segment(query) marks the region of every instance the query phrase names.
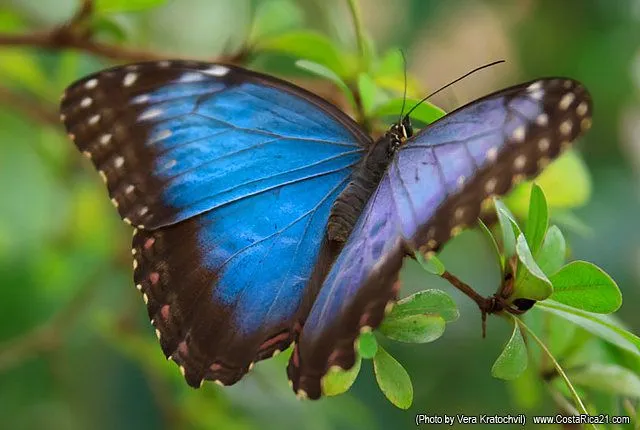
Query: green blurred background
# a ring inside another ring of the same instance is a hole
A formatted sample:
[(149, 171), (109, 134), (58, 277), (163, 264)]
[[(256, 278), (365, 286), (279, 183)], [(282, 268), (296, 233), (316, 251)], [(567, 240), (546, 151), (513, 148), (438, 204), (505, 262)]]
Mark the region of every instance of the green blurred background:
[[(0, 46), (0, 429), (48, 429), (309, 428), (313, 429), (413, 427), (415, 413), (557, 413), (545, 390), (523, 396), (517, 387), (492, 378), (489, 370), (510, 330), (503, 321), (489, 321), (488, 338), (480, 339), (479, 314), (473, 303), (453, 292), (462, 315), (436, 343), (421, 345), (384, 344), (406, 367), (414, 382), (415, 400), (409, 412), (394, 408), (376, 387), (369, 361), (348, 394), (315, 402), (299, 402), (287, 386), (284, 357), (259, 363), (251, 374), (233, 387), (222, 388), (208, 383), (200, 391), (187, 388), (173, 363), (164, 361), (138, 292), (132, 286), (129, 247), (131, 228), (121, 223), (91, 165), (82, 159), (55, 121), (57, 100), (66, 86), (84, 75), (113, 63), (95, 56), (69, 51)], [(634, 332), (640, 331), (640, 314), (636, 309), (640, 272), (639, 190), (640, 146), (640, 1), (570, 0), (477, 1), (361, 0), (364, 25), (379, 51), (401, 46), (406, 53), (409, 71), (425, 93), (481, 64), (501, 58), (508, 62), (478, 74), (441, 94), (434, 101), (448, 111), (476, 97), (516, 82), (547, 75), (566, 75), (582, 81), (594, 96), (593, 129), (578, 146), (592, 175), (592, 199), (574, 212), (590, 229), (585, 234), (567, 230), (574, 258), (590, 260), (606, 270), (619, 284), (625, 300), (619, 316)], [(173, 0), (150, 10), (111, 15), (100, 24), (102, 40), (164, 53), (211, 58), (238, 50), (251, 32), (252, 14), (264, 2), (243, 0)], [(271, 1), (283, 20), (327, 34), (338, 46), (354, 47), (353, 25), (347, 6), (340, 0), (296, 1)], [(0, 33), (42, 31), (67, 21), (78, 5), (73, 0), (0, 0)], [(478, 233), (468, 231), (451, 242), (441, 255), (449, 270), (489, 294), (499, 279)], [(332, 92), (329, 85), (294, 72), (293, 59), (259, 54), (247, 66), (283, 76), (324, 94)], [(429, 287), (452, 290), (438, 279), (427, 277), (412, 263), (402, 271), (404, 294)]]

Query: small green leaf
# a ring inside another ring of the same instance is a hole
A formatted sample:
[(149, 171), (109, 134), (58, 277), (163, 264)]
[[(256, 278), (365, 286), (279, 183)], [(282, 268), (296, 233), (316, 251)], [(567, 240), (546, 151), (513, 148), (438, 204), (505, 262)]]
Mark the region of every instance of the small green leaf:
[[(544, 189), (548, 206), (552, 208), (572, 208), (584, 205), (589, 199), (591, 192), (591, 179), (588, 171), (582, 160), (575, 151), (568, 151), (548, 166), (535, 180), (540, 187)], [(527, 214), (527, 204), (530, 196), (531, 182), (525, 182), (520, 184), (504, 199), (506, 204), (511, 208), (516, 215), (523, 217)]]
[(287, 0), (267, 0), (258, 2), (252, 22), (252, 28), (249, 39), (252, 45), (261, 38), (285, 32), (294, 28), (298, 28), (303, 24), (304, 20), (303, 14), (299, 6), (294, 2)]
[(400, 409), (408, 409), (411, 405), (413, 401), (413, 387), (409, 375), (399, 362), (395, 359), (380, 346), (373, 360), (375, 376), (378, 384), (381, 390), (390, 402)]
[(516, 237), (521, 232), (514, 217), (504, 203), (498, 199), (494, 199), (494, 203), (502, 234), (504, 253), (507, 258), (512, 257), (515, 253)]
[(354, 59), (340, 52), (336, 47), (335, 43), (321, 33), (310, 31), (297, 30), (283, 34), (263, 38), (257, 41), (253, 48), (257, 52), (274, 52), (289, 55), (295, 58), (307, 60), (319, 64), (332, 71), (342, 79), (347, 79), (353, 77), (356, 63)]
[(378, 348), (378, 343), (375, 336), (372, 332), (363, 332), (358, 336), (357, 347), (358, 351), (363, 358), (368, 359), (372, 358), (376, 355)]
[(542, 189), (538, 185), (534, 183), (531, 189), (529, 209), (526, 226), (525, 227), (525, 236), (532, 254), (536, 255), (544, 239), (548, 226), (548, 222), (549, 218), (548, 209), (544, 193)]
[(539, 301), (548, 298), (553, 292), (552, 284), (541, 269), (537, 265), (529, 249), (524, 235), (520, 234), (517, 239), (516, 246), (516, 251), (520, 263), (517, 270), (515, 289), (512, 299), (523, 298)]
[(581, 327), (596, 336), (618, 347), (626, 350), (640, 357), (640, 338), (613, 323), (607, 316), (588, 312), (550, 300), (537, 303), (535, 308), (552, 313), (569, 321)]
[(583, 237), (588, 237), (593, 236), (593, 229), (571, 211), (567, 209), (554, 209), (554, 210), (551, 216), (551, 221), (564, 227), (565, 230), (571, 231)]
[(106, 16), (98, 16), (93, 20), (92, 29), (96, 35), (104, 38), (105, 37), (112, 40), (117, 42), (121, 42), (125, 41), (127, 36), (125, 31), (119, 23), (110, 17)]
[(619, 289), (614, 280), (601, 269), (591, 263), (583, 261), (575, 261), (566, 265), (550, 278), (555, 291), (551, 297), (555, 301), (590, 312), (607, 314), (614, 312), (622, 305), (622, 297)]
[(491, 247), (494, 252), (496, 258), (496, 262), (498, 271), (501, 272), (503, 268), (503, 263), (501, 255), (500, 250), (497, 243), (495, 238), (491, 232), (491, 231), (482, 220), (478, 217), (478, 224), (480, 229), (491, 244)]
[(444, 319), (437, 315), (429, 315), (419, 314), (417, 315), (412, 315), (401, 318), (394, 318), (390, 320), (385, 319), (379, 328), (380, 332), (387, 337), (397, 341), (409, 343), (426, 343), (431, 342), (441, 337), (444, 332), (446, 323)]
[(441, 260), (434, 255), (426, 259), (421, 252), (417, 251), (414, 253), (416, 260), (421, 266), (424, 270), (432, 274), (440, 276), (446, 271), (445, 267)]
[(528, 359), (526, 347), (523, 337), (518, 325), (513, 319), (514, 325), (512, 335), (501, 354), (496, 360), (492, 367), (491, 373), (493, 377), (506, 380), (512, 380), (517, 378), (526, 370), (528, 363)]
[(404, 74), (404, 69), (405, 65), (403, 56), (400, 50), (394, 48), (386, 51), (379, 61), (375, 70), (377, 75), (391, 75)]
[(358, 90), (363, 108), (366, 116), (369, 117), (374, 108), (377, 103), (378, 95), (378, 90), (375, 83), (371, 77), (368, 74), (362, 73), (358, 75)]
[(302, 69), (333, 82), (343, 93), (347, 98), (347, 99), (355, 110), (356, 106), (354, 97), (351, 91), (347, 85), (336, 73), (322, 65), (311, 61), (303, 60), (299, 60), (294, 63), (298, 68)]
[(355, 364), (351, 369), (347, 370), (342, 369), (336, 366), (331, 368), (322, 379), (322, 391), (325, 396), (335, 396), (343, 393), (349, 390), (357, 378), (360, 370), (362, 361), (361, 357), (357, 355)]
[(566, 243), (563, 235), (559, 228), (554, 225), (548, 229), (541, 247), (536, 256), (536, 261), (541, 270), (547, 275), (551, 275), (559, 270), (564, 263), (566, 254)]
[[(428, 102), (422, 102), (411, 114), (412, 119), (417, 120), (426, 124), (430, 124), (443, 117), (446, 113), (440, 108)], [(377, 118), (388, 117), (399, 117), (402, 110), (403, 102), (403, 98), (393, 98), (375, 108), (371, 116)], [(407, 98), (405, 105), (404, 112), (405, 113), (420, 100)]]
[(154, 8), (163, 4), (167, 1), (165, 0), (96, 0), (94, 10), (95, 15), (120, 13), (141, 11)]
[(574, 384), (616, 395), (636, 398), (640, 398), (640, 377), (634, 372), (624, 367), (614, 364), (605, 364), (595, 363), (587, 366), (572, 370), (567, 372)]
[(448, 294), (441, 290), (424, 290), (407, 297), (398, 301), (391, 311), (385, 318), (385, 322), (390, 322), (395, 319), (400, 319), (414, 315), (436, 315), (441, 317), (447, 322), (455, 321), (460, 316), (454, 301)]

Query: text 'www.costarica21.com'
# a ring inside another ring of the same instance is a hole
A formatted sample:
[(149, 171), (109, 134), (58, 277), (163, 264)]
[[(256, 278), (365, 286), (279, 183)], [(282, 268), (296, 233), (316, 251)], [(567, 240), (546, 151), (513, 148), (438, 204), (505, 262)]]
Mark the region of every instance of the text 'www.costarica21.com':
[(630, 417), (626, 416), (615, 416), (603, 414), (599, 415), (586, 415), (584, 414), (572, 416), (558, 415), (528, 417), (524, 414), (510, 415), (493, 415), (489, 414), (471, 415), (460, 414), (452, 415), (440, 415), (416, 414), (415, 419), (415, 425), (447, 425), (451, 426), (465, 424), (508, 424), (525, 426), (528, 421), (534, 424), (558, 424), (562, 425), (571, 424), (630, 424)]

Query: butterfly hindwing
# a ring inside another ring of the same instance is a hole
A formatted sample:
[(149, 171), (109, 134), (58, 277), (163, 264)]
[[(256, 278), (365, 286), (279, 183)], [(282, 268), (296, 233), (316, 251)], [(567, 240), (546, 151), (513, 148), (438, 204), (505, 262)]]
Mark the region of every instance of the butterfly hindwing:
[(109, 193), (122, 218), (136, 226), (132, 247), (135, 284), (142, 293), (165, 354), (179, 364), (189, 384), (197, 387), (206, 378), (226, 384), (235, 383), (254, 362), (288, 346), (295, 315), (304, 299), (321, 247), (331, 206), (354, 170), (370, 140), (350, 118), (322, 99), (283, 81), (232, 66), (180, 61), (163, 61), (113, 68), (88, 77), (70, 86), (60, 108), (66, 128), (80, 150), (90, 158), (108, 186)]
[(332, 267), (303, 326), (288, 366), (288, 374), (298, 395), (316, 398), (321, 395), (321, 379), (332, 366), (350, 368), (355, 361), (354, 342), (362, 329), (378, 327), (388, 303), (394, 300), (399, 287), (398, 274), (404, 256), (418, 250), (425, 252), (436, 251), (462, 228), (473, 224), (479, 215), (483, 200), (491, 196), (505, 194), (517, 180), (534, 176), (591, 125), (591, 108), (590, 94), (579, 83), (568, 79), (544, 79), (503, 90), (466, 105), (429, 126), (407, 141), (394, 156), (377, 188), (361, 215), (344, 248)]

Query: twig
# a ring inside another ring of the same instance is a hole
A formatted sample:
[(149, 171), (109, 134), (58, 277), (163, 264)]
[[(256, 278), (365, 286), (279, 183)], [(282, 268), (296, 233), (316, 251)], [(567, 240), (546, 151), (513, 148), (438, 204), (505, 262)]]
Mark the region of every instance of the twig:
[[(580, 413), (587, 415), (588, 413), (580, 397), (561, 366), (560, 365), (547, 347), (541, 340), (521, 319), (514, 317), (514, 319), (523, 331), (535, 341), (542, 350), (544, 354), (546, 354), (553, 365), (569, 390), (574, 401)], [(590, 427), (596, 429), (595, 425), (591, 424)]]
[(363, 64), (368, 64), (368, 60), (369, 61), (362, 21), (358, 0), (347, 0), (347, 1), (354, 25), (357, 47), (360, 55), (360, 59)]
[(37, 100), (24, 94), (19, 93), (2, 86), (0, 86), (0, 104), (12, 107), (15, 109), (20, 111), (29, 117), (39, 122), (56, 127), (60, 124), (58, 116), (54, 108), (45, 106), (45, 102)]
[(82, 311), (86, 309), (87, 305), (91, 298), (99, 289), (95, 287), (95, 280), (99, 277), (93, 276), (89, 282), (81, 288), (65, 307), (48, 322), (17, 338), (4, 343), (0, 345), (0, 372), (4, 371), (26, 360), (35, 355), (54, 350), (59, 346), (62, 337), (65, 331), (76, 322)]

